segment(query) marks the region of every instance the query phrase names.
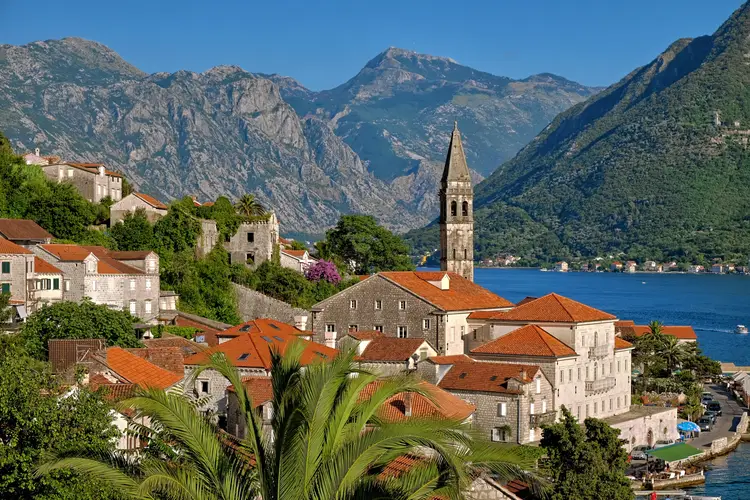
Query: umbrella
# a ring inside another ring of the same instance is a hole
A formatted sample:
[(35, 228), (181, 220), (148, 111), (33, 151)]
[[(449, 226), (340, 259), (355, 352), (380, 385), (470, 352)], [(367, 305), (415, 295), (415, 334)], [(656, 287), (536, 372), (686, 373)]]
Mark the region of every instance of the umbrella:
[(686, 422), (682, 422), (677, 425), (678, 430), (688, 432), (700, 432), (700, 428), (696, 423), (688, 421), (684, 421)]

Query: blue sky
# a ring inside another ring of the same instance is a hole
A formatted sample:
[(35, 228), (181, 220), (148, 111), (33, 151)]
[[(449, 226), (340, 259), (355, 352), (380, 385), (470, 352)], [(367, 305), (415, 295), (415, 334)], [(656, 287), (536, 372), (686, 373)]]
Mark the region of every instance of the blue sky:
[(712, 33), (742, 2), (738, 0), (483, 0), (468, 1), (428, 0), (341, 0), (318, 2), (311, 0), (32, 0), (0, 0), (0, 43), (23, 44), (33, 41), (77, 36), (105, 43), (134, 65), (147, 72), (187, 70), (202, 71), (220, 64), (234, 64), (250, 71), (290, 75), (312, 89), (332, 88), (355, 75), (368, 60), (391, 45), (430, 54), (452, 57), (463, 64), (496, 74), (517, 78), (548, 71), (588, 85), (610, 85), (637, 67), (650, 61), (676, 39)]

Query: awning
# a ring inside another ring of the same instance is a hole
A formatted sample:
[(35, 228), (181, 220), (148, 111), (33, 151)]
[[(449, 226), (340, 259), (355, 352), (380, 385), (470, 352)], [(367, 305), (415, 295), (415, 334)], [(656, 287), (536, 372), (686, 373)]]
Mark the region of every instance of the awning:
[(696, 423), (688, 421), (685, 421), (678, 424), (677, 427), (678, 430), (686, 432), (700, 432), (700, 428)]
[(16, 307), (16, 308), (18, 315), (21, 320), (25, 320), (26, 319), (28, 315), (27, 316), (26, 306), (24, 305), (20, 305)]
[(646, 451), (646, 454), (652, 457), (661, 459), (668, 462), (680, 461), (696, 455), (700, 455), (704, 452), (686, 443), (678, 443), (663, 447)]

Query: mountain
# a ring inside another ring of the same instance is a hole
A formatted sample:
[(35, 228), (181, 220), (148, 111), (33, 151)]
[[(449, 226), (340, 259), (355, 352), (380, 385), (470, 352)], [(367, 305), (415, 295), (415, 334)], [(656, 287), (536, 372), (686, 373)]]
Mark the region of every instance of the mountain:
[(276, 210), (286, 233), (320, 234), (344, 213), (370, 213), (397, 232), (426, 224), (436, 214), (436, 195), (441, 166), (452, 121), (458, 119), (462, 127), (483, 131), (466, 144), (479, 172), (487, 173), (502, 155), (510, 155), (547, 124), (557, 112), (583, 99), (593, 90), (548, 74), (517, 81), (482, 73), (446, 59), (390, 49), (371, 61), (354, 79), (330, 91), (312, 92), (287, 76), (253, 74), (235, 66), (221, 66), (202, 73), (188, 72), (145, 74), (99, 43), (71, 37), (19, 46), (0, 45), (0, 126), (18, 152), (39, 149), (72, 161), (101, 161), (122, 172), (141, 190), (166, 200), (193, 194), (203, 201), (225, 194), (234, 198), (248, 191)]
[[(678, 40), (652, 62), (630, 73), (623, 80), (557, 116), (537, 137), (475, 189), (475, 210), (480, 256), (488, 257), (498, 252), (510, 252), (534, 258), (562, 258), (572, 255), (592, 256), (623, 251), (631, 258), (683, 258), (693, 260), (714, 257), (739, 260), (744, 264), (750, 251), (750, 157), (747, 140), (750, 135), (750, 8), (746, 3), (711, 36)], [(436, 228), (410, 234), (410, 239), (422, 248), (434, 248)], [(526, 227), (517, 227), (497, 219), (504, 216), (526, 221)]]

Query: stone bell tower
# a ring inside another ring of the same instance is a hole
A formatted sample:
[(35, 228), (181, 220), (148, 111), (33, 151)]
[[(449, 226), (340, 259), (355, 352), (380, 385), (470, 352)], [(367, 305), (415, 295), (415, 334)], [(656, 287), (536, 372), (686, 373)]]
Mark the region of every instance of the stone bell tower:
[(441, 182), (440, 196), (440, 232), (441, 254), (441, 270), (457, 273), (469, 280), (473, 281), (474, 272), (473, 267), (473, 232), (474, 228), (473, 211), (473, 189), (457, 123), (455, 121)]

